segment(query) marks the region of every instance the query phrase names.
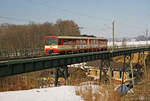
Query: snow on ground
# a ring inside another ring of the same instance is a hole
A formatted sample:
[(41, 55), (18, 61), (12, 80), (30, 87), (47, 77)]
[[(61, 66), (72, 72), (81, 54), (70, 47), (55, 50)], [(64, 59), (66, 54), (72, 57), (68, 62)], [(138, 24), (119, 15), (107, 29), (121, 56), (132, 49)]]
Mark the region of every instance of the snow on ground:
[[(131, 47), (129, 46), (133, 47), (144, 46), (146, 45), (146, 41), (127, 41), (125, 42), (126, 46), (127, 46)], [(122, 46), (123, 43), (121, 42), (115, 42), (115, 45), (118, 46)], [(107, 45), (109, 46), (112, 46), (113, 42), (111, 41), (110, 43), (109, 41)], [(150, 41), (147, 41), (147, 44), (150, 45)]]
[(73, 86), (63, 86), (59, 87), (47, 88), (35, 89), (27, 90), (17, 91), (1, 92), (0, 93), (0, 101), (83, 101), (83, 99), (79, 96), (75, 95), (75, 87)]

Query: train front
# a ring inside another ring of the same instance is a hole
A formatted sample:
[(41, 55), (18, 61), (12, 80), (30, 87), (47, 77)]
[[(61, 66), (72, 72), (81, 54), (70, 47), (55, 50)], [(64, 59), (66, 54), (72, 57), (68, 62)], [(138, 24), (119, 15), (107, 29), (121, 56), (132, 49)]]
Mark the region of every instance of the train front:
[(55, 36), (45, 36), (44, 41), (45, 41), (45, 45), (44, 50), (45, 52), (50, 54), (54, 53), (58, 53), (57, 48), (58, 48), (57, 41), (57, 37)]

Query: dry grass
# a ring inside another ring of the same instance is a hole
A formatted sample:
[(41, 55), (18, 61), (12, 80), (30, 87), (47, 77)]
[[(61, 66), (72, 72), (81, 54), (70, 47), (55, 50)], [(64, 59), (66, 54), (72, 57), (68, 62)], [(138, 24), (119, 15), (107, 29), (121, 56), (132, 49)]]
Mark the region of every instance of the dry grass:
[(94, 86), (95, 85), (91, 86), (83, 86), (79, 87), (76, 91), (76, 95), (78, 95), (82, 97), (85, 101), (121, 101), (121, 99), (120, 95), (115, 92), (112, 87), (103, 85), (104, 86), (96, 86), (98, 85)]
[(125, 100), (126, 101), (150, 101), (150, 72), (149, 74), (150, 70), (150, 61), (149, 63), (150, 59), (150, 55), (149, 54), (146, 58), (147, 63), (146, 61), (147, 67), (147, 72), (144, 73), (146, 74), (142, 77), (142, 81), (137, 83), (135, 86), (134, 84), (133, 93), (129, 95), (128, 94)]
[(72, 85), (78, 85), (82, 83), (82, 82), (91, 81), (93, 80), (93, 77), (89, 77), (86, 75), (86, 71), (85, 71), (80, 68), (69, 68), (69, 75), (70, 73), (69, 78), (69, 84)]
[[(129, 95), (128, 94), (125, 101), (150, 101), (150, 73), (149, 73), (145, 75), (142, 81), (135, 85), (133, 89), (133, 93)], [(150, 72), (150, 70), (147, 71)]]
[[(148, 71), (148, 67), (150, 67), (150, 55), (146, 54), (145, 56), (146, 60), (147, 70), (146, 76), (145, 74), (144, 77), (140, 78), (143, 80), (139, 82), (135, 85), (134, 84), (133, 92), (128, 93), (126, 96), (120, 97), (121, 96), (114, 91), (114, 87), (107, 85), (101, 84), (103, 85), (98, 86), (97, 90), (95, 92), (95, 88), (92, 87), (94, 86), (83, 86), (79, 87), (76, 91), (76, 95), (78, 95), (82, 97), (85, 101), (150, 101), (150, 71), (149, 69)], [(132, 58), (133, 63), (137, 63), (138, 61), (138, 54), (134, 54)], [(117, 62), (122, 62), (123, 60), (123, 58), (121, 57), (116, 57), (118, 58), (114, 58), (113, 60), (117, 60)], [(143, 65), (143, 59), (141, 55), (139, 62), (141, 65), (142, 67)], [(130, 59), (126, 59), (128, 60)], [(130, 61), (126, 61), (128, 62)]]

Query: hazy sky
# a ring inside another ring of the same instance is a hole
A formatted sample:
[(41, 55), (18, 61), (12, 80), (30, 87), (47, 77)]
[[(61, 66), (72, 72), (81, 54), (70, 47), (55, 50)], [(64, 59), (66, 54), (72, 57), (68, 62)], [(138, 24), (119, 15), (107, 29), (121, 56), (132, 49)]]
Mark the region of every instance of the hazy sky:
[(33, 21), (38, 23), (42, 23), (47, 21), (55, 23), (58, 19), (67, 20), (67, 19), (75, 21), (79, 26), (82, 34), (90, 34), (95, 35), (99, 37), (102, 37), (111, 38), (112, 26), (112, 21), (115, 20), (115, 36), (118, 37), (134, 37), (138, 35), (144, 35), (145, 29), (149, 29), (150, 32), (150, 0), (0, 0), (0, 23), (22, 24), (26, 24), (30, 22), (28, 21)]

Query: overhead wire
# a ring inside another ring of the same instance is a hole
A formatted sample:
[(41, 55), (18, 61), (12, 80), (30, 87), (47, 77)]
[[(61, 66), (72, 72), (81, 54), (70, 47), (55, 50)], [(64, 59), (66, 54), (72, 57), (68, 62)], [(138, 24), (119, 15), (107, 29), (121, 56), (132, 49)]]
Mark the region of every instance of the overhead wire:
[[(54, 9), (60, 10), (64, 12), (66, 12), (73, 15), (75, 15), (75, 14), (80, 16), (83, 16), (91, 19), (100, 19), (95, 17), (94, 16), (86, 15), (86, 14), (83, 14), (78, 12), (73, 12), (74, 11), (68, 10), (68, 9), (64, 9), (64, 8), (58, 8), (58, 7), (54, 7), (54, 6), (43, 5), (43, 3), (40, 3), (39, 5), (44, 6), (44, 7), (53, 8)], [(24, 18), (8, 17), (8, 16), (0, 16), (0, 19), (14, 20), (13, 21), (24, 21), (24, 22), (27, 22), (28, 21), (28, 22), (33, 22), (33, 20), (23, 19)], [(33, 1), (33, 0), (30, 0), (30, 3), (34, 3), (35, 4)], [(104, 24), (106, 26), (106, 25), (109, 26), (110, 25)], [(88, 28), (88, 27), (84, 27), (84, 28)], [(95, 29), (95, 28), (92, 28), (92, 29)], [(98, 30), (98, 28), (96, 30)], [(105, 20), (107, 20), (105, 19)], [(37, 3), (38, 4), (38, 3)], [(104, 20), (104, 19), (103, 19)], [(83, 27), (82, 28), (83, 28)], [(99, 29), (100, 30), (100, 29)], [(106, 29), (105, 30), (106, 30)]]
[[(58, 7), (60, 8), (53, 6), (52, 7), (56, 9), (57, 9), (70, 13), (75, 14), (73, 13), (80, 15), (78, 16), (82, 16), (92, 19), (90, 18), (94, 19), (93, 18), (98, 20), (98, 22), (101, 18), (102, 19), (106, 21), (110, 21), (111, 19), (111, 21), (116, 19), (115, 18), (109, 19), (108, 18), (106, 19), (107, 18), (97, 17), (93, 16), (81, 13), (72, 11), (67, 9), (62, 8)], [(138, 29), (142, 27), (136, 26), (134, 25), (133, 27), (132, 25), (125, 22), (119, 21), (120, 24), (124, 24), (128, 26), (132, 26), (133, 28), (137, 28)], [(109, 28), (113, 28), (111, 27), (107, 24), (103, 24), (106, 26)], [(47, 3), (47, 2), (50, 0), (46, 0), (46, 5)], [(44, 6), (50, 7), (51, 6), (43, 5)], [(109, 26), (110, 27), (108, 27), (108, 26)]]
[[(64, 8), (61, 8), (60, 7), (59, 8), (54, 6), (49, 6), (44, 4), (44, 3), (40, 3), (40, 4), (36, 2), (33, 2), (33, 0), (27, 0), (30, 1), (30, 3), (32, 3), (35, 4), (36, 3), (36, 4), (39, 4), (40, 6), (44, 6), (45, 7), (56, 9), (61, 11), (69, 13), (68, 13), (76, 16), (78, 15), (78, 16), (83, 16), (89, 18), (89, 19), (98, 19), (98, 22), (100, 18), (89, 15), (87, 15), (87, 14), (79, 13), (79, 12), (75, 12), (70, 10), (72, 10), (64, 9)], [(33, 20), (23, 19), (23, 18), (16, 18), (16, 17), (14, 18), (14, 17), (0, 16), (0, 19), (14, 20), (13, 21), (25, 21), (25, 22), (28, 21), (28, 22), (32, 22)], [(105, 19), (104, 17), (103, 20), (106, 20), (107, 21), (111, 19)], [(107, 25), (108, 27), (109, 25)], [(48, 1), (48, 0), (47, 0)], [(101, 18), (102, 19), (102, 18)], [(106, 25), (106, 24), (105, 24)]]
[[(35, 3), (41, 6), (54, 9), (58, 9), (57, 10), (65, 12), (75, 16), (80, 16), (85, 17), (91, 19), (97, 19), (99, 23), (100, 19), (102, 19), (106, 21), (110, 21), (111, 20), (112, 22), (112, 19), (108, 19), (104, 18), (101, 17), (101, 18), (89, 15), (78, 12), (72, 11), (68, 9), (64, 8), (62, 8), (54, 6), (50, 5), (52, 6), (46, 5), (44, 4), (48, 4), (48, 0), (44, 2), (40, 3), (35, 2), (32, 0), (27, 0), (31, 2), (29, 3), (35, 4)], [(108, 27), (108, 25), (110, 29), (111, 27), (107, 24), (103, 24)], [(85, 27), (83, 28), (87, 28), (89, 27)], [(93, 28), (92, 27), (92, 29), (93, 29)], [(95, 28), (94, 27), (94, 29), (95, 29)], [(100, 30), (100, 29), (99, 28), (99, 30)]]
[[(106, 21), (110, 21), (111, 20), (112, 22), (112, 19), (104, 18), (100, 17), (102, 18), (97, 17), (86, 14), (85, 14), (78, 12), (72, 11), (68, 9), (64, 8), (57, 7), (50, 5), (52, 6), (46, 5), (44, 4), (48, 4), (46, 2), (50, 1), (48, 0), (47, 0), (43, 3), (38, 3), (33, 1), (35, 0), (27, 0), (31, 2), (29, 3), (36, 4), (37, 4), (44, 7), (55, 9), (65, 12), (69, 13), (70, 14), (77, 16), (82, 16), (86, 17), (90, 19), (98, 19), (96, 20), (100, 21), (100, 19), (102, 19)], [(9, 17), (5, 16), (0, 16), (0, 19), (5, 19), (19, 21), (31, 21), (33, 20), (29, 20), (20, 18)], [(107, 24), (103, 24), (104, 28), (101, 29), (100, 27), (99, 31), (100, 30), (106, 31), (111, 29), (112, 27), (111, 26)], [(120, 22), (118, 23), (123, 24), (130, 25), (125, 22)], [(97, 29), (95, 28), (91, 28), (94, 29), (98, 30), (98, 28)], [(139, 29), (138, 27), (134, 26), (135, 29), (135, 27)], [(88, 27), (82, 27), (85, 28), (90, 28)]]
[(31, 2), (30, 3), (36, 4), (35, 3), (41, 6), (48, 7), (49, 8), (56, 9), (62, 11), (67, 12), (73, 15), (78, 16), (76, 15), (81, 16), (83, 16), (91, 19), (95, 18), (93, 19), (98, 19), (98, 20), (102, 19), (106, 21), (111, 20), (111, 21), (114, 19), (107, 18), (97, 17), (86, 14), (83, 13), (70, 10), (71, 9), (62, 8), (50, 5), (51, 6), (47, 5), (44, 4), (47, 4), (49, 0), (47, 0), (43, 3), (40, 3), (40, 4), (36, 2), (33, 2), (33, 0), (27, 0)]

